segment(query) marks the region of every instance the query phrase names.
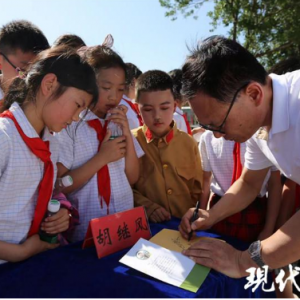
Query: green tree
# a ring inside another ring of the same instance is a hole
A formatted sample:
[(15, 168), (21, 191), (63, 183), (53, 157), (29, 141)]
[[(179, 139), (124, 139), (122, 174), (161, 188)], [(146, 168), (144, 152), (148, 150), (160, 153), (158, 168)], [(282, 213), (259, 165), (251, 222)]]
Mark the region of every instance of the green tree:
[(268, 68), (281, 60), (296, 56), (300, 57), (300, 0), (159, 0), (162, 7), (166, 7), (167, 11), (165, 15), (175, 21), (179, 12), (186, 17), (192, 16), (197, 20), (197, 13), (206, 2), (214, 2), (214, 9), (207, 14), (211, 18), (212, 32), (221, 24), (229, 28), (229, 37), (237, 41), (244, 40), (243, 46), (251, 52)]

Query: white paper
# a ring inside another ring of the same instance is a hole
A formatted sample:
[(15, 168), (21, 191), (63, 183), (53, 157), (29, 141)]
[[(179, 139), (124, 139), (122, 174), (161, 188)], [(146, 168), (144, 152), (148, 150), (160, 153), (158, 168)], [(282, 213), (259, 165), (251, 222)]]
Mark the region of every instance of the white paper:
[(195, 265), (194, 261), (180, 253), (175, 251), (171, 251), (146, 240), (141, 237), (138, 242), (133, 246), (125, 256), (121, 258), (120, 262), (153, 277), (165, 282), (176, 286), (180, 286), (185, 280)]

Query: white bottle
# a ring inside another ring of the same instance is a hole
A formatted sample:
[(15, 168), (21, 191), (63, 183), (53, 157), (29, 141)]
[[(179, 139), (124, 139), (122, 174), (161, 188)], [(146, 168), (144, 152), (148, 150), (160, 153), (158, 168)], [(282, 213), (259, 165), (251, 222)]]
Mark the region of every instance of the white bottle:
[[(47, 211), (44, 219), (45, 219), (54, 215), (59, 211), (60, 207), (60, 203), (58, 200), (52, 199), (51, 199), (48, 204)], [(58, 235), (56, 234), (51, 234), (47, 233), (44, 231), (40, 230), (40, 234), (39, 232), (40, 238), (41, 240), (47, 242), (51, 244), (56, 244), (58, 241)]]
[(63, 189), (72, 185), (73, 184), (73, 180), (71, 176), (68, 175), (61, 178), (57, 178), (55, 183), (54, 194), (60, 193)]

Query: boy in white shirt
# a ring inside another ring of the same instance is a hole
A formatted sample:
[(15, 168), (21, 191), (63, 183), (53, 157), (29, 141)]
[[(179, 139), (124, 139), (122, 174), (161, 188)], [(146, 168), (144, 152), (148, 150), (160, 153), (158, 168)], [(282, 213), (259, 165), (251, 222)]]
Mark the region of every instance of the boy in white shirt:
[(24, 21), (13, 21), (3, 26), (0, 30), (0, 69), (2, 74), (0, 76), (0, 112), (3, 105), (4, 92), (7, 92), (8, 88), (15, 77), (23, 77), (28, 65), (36, 56), (39, 52), (48, 48), (49, 48), (48, 41), (40, 29), (30, 22)]

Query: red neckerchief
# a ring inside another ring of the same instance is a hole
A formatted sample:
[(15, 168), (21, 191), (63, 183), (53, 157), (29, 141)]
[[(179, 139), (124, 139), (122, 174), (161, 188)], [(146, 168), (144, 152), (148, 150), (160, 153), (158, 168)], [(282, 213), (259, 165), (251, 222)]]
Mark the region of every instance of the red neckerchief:
[(123, 98), (124, 102), (125, 100), (131, 108), (136, 114), (139, 121), (139, 125), (142, 126), (143, 126), (143, 121), (139, 111), (138, 106), (133, 103), (129, 100)]
[(51, 160), (51, 153), (49, 150), (49, 141), (44, 141), (40, 138), (30, 138), (27, 136), (25, 134), (12, 113), (8, 109), (0, 115), (0, 117), (4, 118), (8, 118), (12, 120), (21, 137), (30, 150), (44, 163), (44, 173), (43, 178), (40, 183), (38, 190), (38, 197), (33, 220), (28, 235), (29, 237), (39, 232), (40, 225), (44, 217), (47, 210), (48, 203), (52, 195), (53, 185), (54, 171), (53, 164)]
[(185, 122), (187, 129), (188, 134), (192, 136), (192, 133), (190, 125), (187, 119), (187, 118), (186, 114), (184, 114), (182, 115), (185, 121)]
[[(149, 128), (147, 127), (146, 131), (145, 132), (145, 136), (148, 143), (152, 141), (153, 139), (153, 135)], [(173, 139), (174, 135), (174, 131), (172, 127), (171, 129), (165, 137), (167, 143), (171, 143), (169, 142)]]
[(240, 143), (235, 142), (233, 151), (233, 155), (234, 165), (232, 177), (231, 186), (241, 175), (243, 167), (241, 163), (240, 147)]
[[(98, 192), (101, 199), (101, 208), (103, 208), (103, 204), (102, 200), (103, 198), (107, 206), (107, 214), (109, 214), (109, 207), (111, 195), (111, 190), (110, 177), (109, 170), (107, 165), (105, 165), (97, 172)], [(99, 142), (98, 150), (99, 152), (100, 147), (105, 136), (106, 135), (107, 127), (108, 122), (105, 122), (104, 129), (99, 119), (93, 119), (95, 120), (91, 120), (87, 121), (88, 125), (96, 131), (98, 140)]]
[[(192, 133), (190, 125), (187, 119), (187, 115), (184, 113), (180, 114), (182, 113), (178, 111), (174, 111), (176, 112), (183, 117), (187, 128), (187, 133), (192, 136)], [(180, 110), (181, 110), (178, 106), (176, 107)]]

